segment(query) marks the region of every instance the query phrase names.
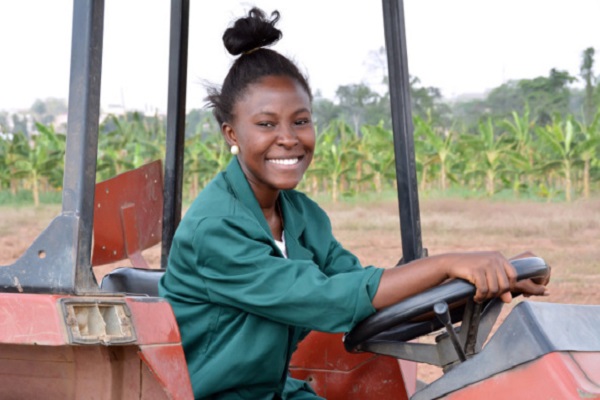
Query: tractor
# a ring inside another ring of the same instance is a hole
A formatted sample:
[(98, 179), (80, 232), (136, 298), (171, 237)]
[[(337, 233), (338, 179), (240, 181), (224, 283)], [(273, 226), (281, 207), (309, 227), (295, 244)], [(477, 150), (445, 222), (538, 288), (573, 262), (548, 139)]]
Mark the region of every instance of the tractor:
[[(172, 239), (182, 214), (183, 156), (190, 0), (171, 0), (167, 139), (164, 163), (157, 161), (96, 184), (104, 12), (104, 0), (74, 0), (67, 137), (61, 211), (15, 263), (0, 267), (0, 378), (3, 399), (193, 399), (192, 390), (176, 321), (168, 303), (157, 295), (157, 284), (164, 271)], [(567, 305), (522, 301), (489, 338), (502, 305), (497, 299), (481, 304), (473, 302), (474, 287), (461, 280), (448, 282), (376, 313), (345, 334), (311, 333), (301, 344), (291, 361), (290, 374), (309, 382), (318, 394), (329, 399), (531, 399), (600, 399), (600, 305)], [(402, 249), (401, 265), (428, 255), (422, 245), (411, 117), (403, 0), (382, 0), (390, 88)], [(414, 373), (398, 360), (442, 366), (445, 375), (435, 381), (417, 388)], [(542, 258), (533, 257), (512, 261), (521, 279), (545, 274), (548, 268)], [(161, 244), (161, 269), (150, 269), (140, 253), (146, 248)], [(126, 260), (132, 265), (115, 269), (97, 283), (93, 270), (96, 265)], [(434, 344), (419, 343), (413, 339), (437, 331)]]

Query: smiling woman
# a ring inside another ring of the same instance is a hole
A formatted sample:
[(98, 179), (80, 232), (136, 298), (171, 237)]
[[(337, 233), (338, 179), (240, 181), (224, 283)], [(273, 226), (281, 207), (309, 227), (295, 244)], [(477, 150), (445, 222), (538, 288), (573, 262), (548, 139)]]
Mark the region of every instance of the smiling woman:
[(280, 16), (276, 11), (269, 17), (259, 9), (254, 8), (225, 32), (223, 39), (227, 50), (237, 57), (220, 89), (211, 89), (208, 99), (225, 139), (236, 157), (198, 196), (183, 218), (173, 239), (167, 269), (158, 291), (170, 302), (178, 322), (195, 398), (278, 399), (319, 399), (308, 383), (291, 377), (288, 372), (290, 359), (298, 344), (310, 331), (346, 332), (376, 311), (452, 278), (466, 279), (477, 287), (476, 302), (499, 296), (509, 302), (511, 290), (543, 295), (545, 286), (531, 281), (515, 282), (515, 271), (507, 260), (498, 252), (460, 253), (424, 258), (393, 269), (362, 267), (357, 257), (343, 248), (333, 236), (329, 218), (317, 204), (295, 189), (310, 164), (315, 145), (315, 133), (311, 118), (311, 91), (306, 79), (289, 59), (266, 47), (280, 39), (281, 33), (275, 26)]
[[(310, 97), (304, 88), (293, 79), (282, 76), (268, 76), (249, 87), (247, 95), (237, 102), (234, 108), (235, 117), (231, 123), (222, 123), (223, 133), (228, 143), (239, 148), (238, 160), (263, 210), (274, 208), (279, 190), (293, 189), (299, 184), (312, 159), (315, 143), (315, 133), (311, 119)], [(273, 232), (276, 237), (281, 237), (281, 231)]]

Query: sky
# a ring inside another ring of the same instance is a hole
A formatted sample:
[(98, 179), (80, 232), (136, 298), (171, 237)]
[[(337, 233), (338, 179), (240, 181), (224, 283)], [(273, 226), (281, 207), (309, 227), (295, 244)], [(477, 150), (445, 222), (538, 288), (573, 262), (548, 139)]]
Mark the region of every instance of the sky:
[[(481, 93), (512, 79), (528, 79), (548, 75), (551, 68), (565, 70), (578, 77), (582, 51), (591, 46), (600, 52), (600, 0), (404, 0), (409, 66), (409, 73), (419, 78), (422, 85), (438, 87), (446, 98)], [(381, 1), (374, 0), (256, 0), (252, 2), (228, 0), (190, 0), (190, 24), (187, 109), (204, 106), (205, 84), (220, 84), (234, 59), (222, 46), (221, 36), (232, 20), (242, 15), (255, 5), (269, 12), (276, 9), (281, 13), (280, 27), (284, 38), (272, 48), (294, 60), (308, 77), (314, 90), (331, 99), (340, 85), (363, 83), (374, 85), (380, 83), (383, 71), (373, 54), (384, 45)], [(0, 0), (0, 110), (28, 109), (37, 98), (68, 98), (72, 13), (72, 0)], [(166, 107), (170, 0), (105, 0), (105, 17), (101, 105), (104, 110), (116, 105), (129, 110), (164, 111)]]

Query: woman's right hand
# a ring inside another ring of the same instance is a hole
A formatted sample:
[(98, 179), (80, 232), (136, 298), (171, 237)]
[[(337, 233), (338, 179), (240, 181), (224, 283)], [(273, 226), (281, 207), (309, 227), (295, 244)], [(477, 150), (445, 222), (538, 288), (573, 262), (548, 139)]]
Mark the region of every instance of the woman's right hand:
[(447, 275), (451, 278), (461, 278), (473, 284), (476, 288), (475, 301), (480, 302), (496, 297), (500, 297), (505, 303), (509, 303), (512, 299), (511, 292), (518, 292), (526, 295), (543, 295), (547, 294), (545, 286), (549, 280), (533, 280), (529, 279), (517, 282), (517, 275), (515, 270), (508, 259), (505, 258), (500, 252), (490, 251), (484, 252), (460, 253), (455, 255), (462, 258), (448, 265)]
[(446, 272), (449, 278), (459, 278), (468, 281), (476, 287), (476, 292), (474, 298), (475, 302), (481, 302), (496, 297), (500, 297), (502, 301), (507, 303), (511, 301), (512, 297), (510, 291), (516, 284), (516, 272), (514, 268), (510, 263), (500, 252), (492, 251), (479, 252), (459, 253), (450, 256), (457, 259), (447, 264), (447, 268)]
[(376, 309), (381, 309), (451, 279), (463, 279), (476, 286), (475, 301), (480, 302), (496, 297), (507, 303), (512, 300), (511, 292), (518, 292), (526, 295), (542, 295), (547, 293), (543, 282), (538, 280), (524, 280), (517, 283), (516, 278), (516, 272), (510, 261), (497, 251), (484, 251), (480, 252), (449, 253), (432, 256), (416, 260), (396, 268), (391, 268), (384, 271), (377, 291), (373, 299), (373, 304)]

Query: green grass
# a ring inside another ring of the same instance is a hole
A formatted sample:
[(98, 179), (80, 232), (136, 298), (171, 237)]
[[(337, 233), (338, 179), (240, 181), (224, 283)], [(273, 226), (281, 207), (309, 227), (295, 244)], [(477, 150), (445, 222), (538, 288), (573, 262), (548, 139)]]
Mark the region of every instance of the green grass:
[[(21, 206), (31, 206), (34, 204), (32, 192), (29, 190), (19, 190), (16, 194), (12, 194), (9, 190), (0, 190), (0, 205)], [(40, 204), (60, 204), (62, 201), (62, 193), (59, 191), (48, 192), (40, 193)]]
[[(563, 192), (554, 193), (550, 196), (540, 194), (538, 190), (532, 189), (524, 190), (517, 193), (510, 189), (505, 188), (497, 191), (493, 196), (489, 196), (483, 189), (473, 189), (465, 187), (458, 187), (454, 186), (443, 192), (438, 189), (428, 189), (420, 192), (419, 195), (421, 199), (472, 199), (496, 201), (511, 201), (520, 202), (524, 201), (537, 202), (565, 202), (565, 196)], [(579, 196), (574, 196), (575, 200)]]

